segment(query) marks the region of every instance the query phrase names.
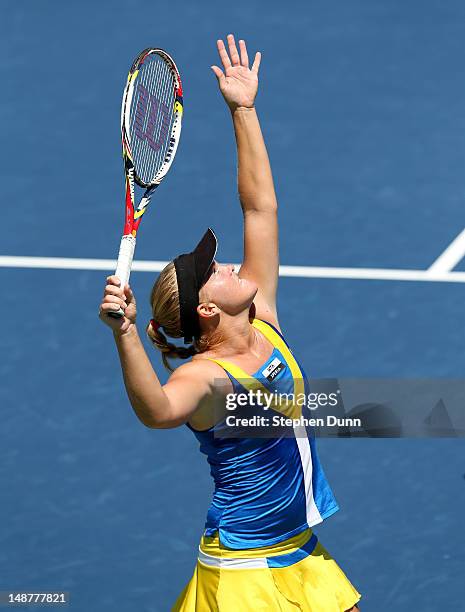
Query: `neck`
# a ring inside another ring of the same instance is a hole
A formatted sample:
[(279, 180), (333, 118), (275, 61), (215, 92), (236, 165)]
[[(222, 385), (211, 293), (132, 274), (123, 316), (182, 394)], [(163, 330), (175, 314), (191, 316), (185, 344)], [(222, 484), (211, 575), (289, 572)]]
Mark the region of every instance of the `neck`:
[(249, 309), (245, 310), (237, 315), (231, 316), (223, 312), (221, 318), (220, 322), (213, 332), (213, 342), (209, 350), (217, 356), (222, 357), (226, 357), (231, 355), (252, 354), (257, 346), (257, 341), (258, 337), (254, 328), (251, 324), (255, 313), (255, 309), (253, 306)]

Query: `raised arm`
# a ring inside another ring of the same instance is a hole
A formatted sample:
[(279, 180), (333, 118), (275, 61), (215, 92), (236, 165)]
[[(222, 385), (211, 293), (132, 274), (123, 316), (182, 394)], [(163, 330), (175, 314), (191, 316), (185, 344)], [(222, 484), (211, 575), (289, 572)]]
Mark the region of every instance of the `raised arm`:
[(229, 55), (222, 40), (217, 40), (217, 47), (224, 71), (217, 66), (211, 68), (217, 77), (220, 90), (231, 112), (236, 140), (238, 157), (238, 191), (244, 218), (244, 258), (239, 273), (240, 277), (252, 279), (257, 283), (259, 290), (254, 301), (256, 308), (256, 316), (277, 324), (276, 298), (279, 270), (279, 261), (277, 203), (269, 160), (255, 107), (255, 99), (258, 88), (258, 71), (262, 55), (257, 51), (251, 69), (245, 41), (239, 40), (239, 54), (233, 35), (227, 36)]

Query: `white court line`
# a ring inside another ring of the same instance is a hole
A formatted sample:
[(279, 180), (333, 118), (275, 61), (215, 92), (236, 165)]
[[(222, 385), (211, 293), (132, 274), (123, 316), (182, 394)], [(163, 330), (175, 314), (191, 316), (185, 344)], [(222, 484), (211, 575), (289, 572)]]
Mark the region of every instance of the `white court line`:
[(437, 259), (433, 263), (429, 268), (427, 272), (436, 273), (442, 273), (451, 271), (463, 258), (465, 255), (465, 228), (449, 245)]
[[(407, 269), (357, 268), (294, 266), (281, 265), (279, 270), (281, 277), (319, 278), (366, 280), (403, 281), (465, 283), (465, 272), (435, 270), (431, 268), (427, 270)], [(13, 268), (66, 269), (77, 270), (98, 270), (114, 272), (116, 265), (116, 260), (106, 259), (90, 259), (47, 257), (0, 256), (0, 267)], [(134, 260), (131, 271), (158, 272), (162, 270), (168, 262), (164, 261), (142, 261)], [(234, 264), (237, 270), (241, 264)]]

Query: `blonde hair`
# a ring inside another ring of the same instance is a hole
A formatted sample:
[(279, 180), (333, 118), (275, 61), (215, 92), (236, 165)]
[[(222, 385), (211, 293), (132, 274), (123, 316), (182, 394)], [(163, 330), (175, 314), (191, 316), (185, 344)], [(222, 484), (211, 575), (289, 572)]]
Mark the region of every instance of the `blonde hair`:
[[(167, 341), (167, 336), (174, 338), (183, 338), (183, 333), (181, 329), (179, 296), (175, 266), (171, 261), (160, 273), (151, 291), (150, 300), (153, 318), (160, 327), (155, 330), (149, 322), (146, 330), (147, 334), (157, 349), (161, 351), (163, 364), (168, 371), (173, 373), (174, 369), (168, 361), (168, 358), (186, 359), (198, 353), (203, 352), (212, 347), (214, 334), (201, 334), (199, 338), (195, 337), (193, 343), (189, 346), (178, 346)], [(165, 333), (160, 330), (162, 326)]]

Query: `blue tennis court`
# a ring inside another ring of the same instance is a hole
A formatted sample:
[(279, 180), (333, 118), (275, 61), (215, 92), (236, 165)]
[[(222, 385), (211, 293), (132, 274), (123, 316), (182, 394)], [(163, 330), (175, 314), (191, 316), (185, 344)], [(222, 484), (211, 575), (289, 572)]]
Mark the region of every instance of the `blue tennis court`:
[[(0, 270), (4, 298), (1, 371), (2, 423), (0, 430), (0, 590), (68, 591), (75, 611), (167, 612), (191, 575), (213, 487), (206, 461), (189, 429), (148, 430), (136, 418), (126, 396), (111, 332), (97, 318), (106, 275), (112, 270), (122, 232), (124, 188), (119, 129), (121, 96), (130, 62), (144, 46), (156, 45), (173, 53), (183, 78), (185, 110), (181, 141), (173, 168), (153, 199), (138, 236), (136, 262), (163, 262), (191, 249), (209, 225), (219, 237), (218, 261), (239, 262), (242, 248), (242, 217), (236, 194), (236, 160), (232, 126), (210, 66), (217, 63), (215, 41), (232, 31), (263, 53), (257, 107), (271, 159), (279, 203), (282, 276), (278, 302), (281, 327), (310, 377), (371, 378), (463, 378), (465, 356), (465, 220), (465, 83), (463, 76), (465, 5), (457, 0), (401, 3), (384, 1), (280, 2), (192, 3), (160, 4), (140, 0), (105, 2), (54, 3), (25, 1), (3, 3), (0, 69), (3, 83), (1, 173), (4, 210)], [(319, 439), (319, 454), (341, 510), (314, 530), (362, 595), (361, 611), (463, 610), (465, 466), (464, 439)], [(139, 329), (150, 319), (148, 296), (156, 273), (136, 268), (130, 280), (138, 302)], [(147, 338), (144, 343), (162, 383), (168, 376)]]

